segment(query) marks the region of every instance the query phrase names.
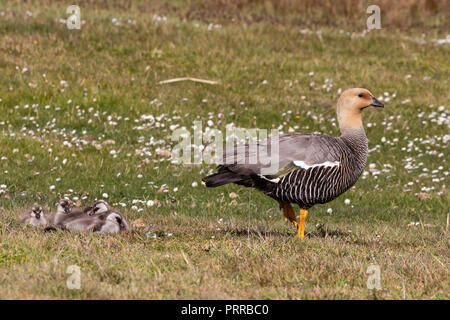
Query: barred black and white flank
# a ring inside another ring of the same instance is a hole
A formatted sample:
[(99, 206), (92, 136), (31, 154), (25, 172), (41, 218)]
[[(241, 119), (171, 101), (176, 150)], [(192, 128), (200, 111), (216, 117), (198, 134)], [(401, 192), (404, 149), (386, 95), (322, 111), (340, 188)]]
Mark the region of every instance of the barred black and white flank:
[[(289, 203), (296, 203), (300, 208), (300, 215), (299, 236), (303, 238), (304, 221), (308, 209), (316, 204), (330, 202), (353, 186), (365, 168), (368, 152), (368, 141), (364, 131), (361, 116), (361, 110), (369, 106), (384, 107), (367, 89), (354, 88), (344, 91), (339, 99), (337, 107), (338, 120), (342, 136), (336, 137), (317, 134), (303, 134), (297, 133), (284, 135), (277, 138), (259, 142), (254, 145), (243, 145), (225, 150), (223, 157), (219, 163), (218, 172), (203, 178), (207, 187), (216, 187), (230, 183), (256, 188), (278, 201), (283, 209), (286, 218), (297, 226), (297, 220)], [(278, 143), (278, 152), (277, 163), (273, 163), (274, 156), (267, 155), (260, 150), (271, 150), (274, 143)], [(267, 172), (268, 162), (277, 169), (272, 172)], [(251, 163), (250, 159), (257, 159), (256, 163)]]

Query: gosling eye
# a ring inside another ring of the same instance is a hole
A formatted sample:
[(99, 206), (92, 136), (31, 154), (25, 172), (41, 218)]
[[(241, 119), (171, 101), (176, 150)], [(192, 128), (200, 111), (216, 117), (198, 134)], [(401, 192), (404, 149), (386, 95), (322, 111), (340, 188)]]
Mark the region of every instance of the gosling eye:
[(362, 98), (364, 95), (365, 94), (362, 93), (358, 94), (358, 97)]

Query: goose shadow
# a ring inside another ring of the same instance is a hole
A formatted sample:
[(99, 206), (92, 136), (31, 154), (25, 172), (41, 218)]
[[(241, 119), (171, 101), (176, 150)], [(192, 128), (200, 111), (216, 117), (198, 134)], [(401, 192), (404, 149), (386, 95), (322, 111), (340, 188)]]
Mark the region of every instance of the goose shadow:
[[(273, 231), (275, 230), (267, 231), (260, 229), (238, 228), (222, 229), (221, 233), (230, 234), (233, 236), (241, 237), (256, 236), (268, 236), (286, 238), (296, 236), (296, 230), (288, 231), (290, 230), (282, 231)], [(343, 238), (348, 237), (352, 234), (350, 232), (337, 229), (329, 229), (323, 225), (317, 225), (316, 230), (305, 233), (305, 238)]]
[(316, 230), (309, 232), (305, 234), (305, 237), (314, 238), (345, 238), (351, 236), (351, 232), (347, 231), (343, 231), (339, 229), (330, 229), (322, 224), (318, 224), (317, 226), (316, 224)]
[(221, 230), (221, 232), (226, 234), (230, 234), (233, 236), (241, 237), (256, 236), (263, 236), (284, 237), (282, 238), (290, 237), (292, 236), (292, 232), (286, 231), (266, 231), (262, 229), (237, 228), (231, 228), (229, 229), (225, 229)]

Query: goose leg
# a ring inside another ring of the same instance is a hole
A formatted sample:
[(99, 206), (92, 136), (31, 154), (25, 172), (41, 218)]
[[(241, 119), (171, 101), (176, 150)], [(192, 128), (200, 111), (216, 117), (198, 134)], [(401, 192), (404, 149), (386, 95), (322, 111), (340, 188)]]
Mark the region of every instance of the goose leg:
[(291, 204), (287, 204), (288, 210), (287, 208), (288, 214), (288, 220), (290, 221), (293, 226), (297, 228), (298, 224), (296, 217), (296, 216), (292, 207)]
[(298, 233), (298, 237), (303, 239), (304, 238), (304, 234), (305, 222), (308, 212), (307, 210), (300, 209), (299, 224)]
[(284, 217), (284, 221), (289, 221), (295, 226), (293, 227), (297, 227), (298, 224), (297, 221), (294, 211), (291, 205), (288, 203), (278, 202), (280, 203), (280, 207), (283, 211)]

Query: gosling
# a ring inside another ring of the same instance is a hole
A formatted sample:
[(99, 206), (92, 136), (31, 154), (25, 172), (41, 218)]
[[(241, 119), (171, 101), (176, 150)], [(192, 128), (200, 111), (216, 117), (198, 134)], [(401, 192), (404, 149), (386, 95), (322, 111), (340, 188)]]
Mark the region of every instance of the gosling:
[(49, 216), (45, 213), (42, 207), (36, 203), (35, 203), (31, 209), (20, 216), (18, 222), (21, 223), (29, 224), (33, 226), (47, 226), (50, 222)]

